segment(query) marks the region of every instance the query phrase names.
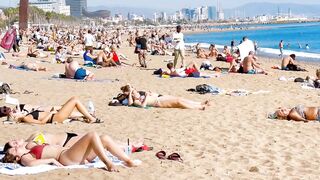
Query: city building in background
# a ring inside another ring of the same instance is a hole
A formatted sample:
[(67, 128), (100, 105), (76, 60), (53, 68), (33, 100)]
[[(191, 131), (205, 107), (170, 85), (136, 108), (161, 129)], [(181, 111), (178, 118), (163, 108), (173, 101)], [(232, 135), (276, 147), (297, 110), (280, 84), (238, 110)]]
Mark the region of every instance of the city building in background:
[(87, 9), (87, 0), (65, 0), (67, 5), (71, 6), (70, 7), (70, 15), (73, 16), (78, 17), (82, 17), (84, 15), (84, 11), (88, 10)]
[(39, 0), (35, 1), (29, 2), (29, 5), (32, 6), (36, 7), (45, 11), (46, 12), (55, 12), (61, 14), (63, 14), (69, 16), (70, 14), (70, 6), (67, 6), (65, 0)]

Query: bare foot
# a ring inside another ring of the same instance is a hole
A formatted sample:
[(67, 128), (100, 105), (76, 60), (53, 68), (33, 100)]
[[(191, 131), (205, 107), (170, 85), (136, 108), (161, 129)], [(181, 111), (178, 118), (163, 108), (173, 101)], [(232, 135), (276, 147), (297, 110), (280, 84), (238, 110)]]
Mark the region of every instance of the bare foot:
[(112, 172), (119, 172), (119, 170), (115, 168), (115, 166), (111, 163), (112, 164), (108, 164), (105, 168), (107, 171)]
[(130, 167), (136, 167), (140, 164), (135, 163), (131, 160), (129, 160), (125, 162), (125, 166)]

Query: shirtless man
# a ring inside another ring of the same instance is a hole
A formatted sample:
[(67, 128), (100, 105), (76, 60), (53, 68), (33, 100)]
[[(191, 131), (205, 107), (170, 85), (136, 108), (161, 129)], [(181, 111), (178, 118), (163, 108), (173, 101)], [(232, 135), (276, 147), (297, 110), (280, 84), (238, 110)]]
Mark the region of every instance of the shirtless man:
[(288, 67), (289, 64), (293, 65), (297, 65), (295, 62), (296, 55), (294, 54), (290, 54), (292, 55), (283, 58), (282, 61), (281, 68), (282, 70), (286, 70), (290, 69)]
[(71, 57), (69, 57), (66, 62), (65, 67), (65, 74), (67, 78), (82, 80), (93, 80), (94, 78), (94, 74), (89, 71), (84, 69), (80, 67), (78, 62), (73, 60)]
[(249, 74), (267, 74), (259, 65), (256, 61), (257, 59), (258, 58), (254, 56), (254, 52), (252, 51), (250, 51), (248, 56), (244, 58), (243, 62), (242, 63), (243, 68), (243, 72)]

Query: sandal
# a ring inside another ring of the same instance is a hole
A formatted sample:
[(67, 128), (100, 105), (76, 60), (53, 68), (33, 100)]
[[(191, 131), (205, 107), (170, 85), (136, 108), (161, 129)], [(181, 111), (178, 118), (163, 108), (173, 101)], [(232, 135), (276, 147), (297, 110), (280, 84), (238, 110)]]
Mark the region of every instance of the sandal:
[(97, 117), (95, 121), (92, 122), (95, 123), (104, 123), (104, 121), (98, 118)]
[(160, 151), (156, 153), (156, 157), (158, 157), (160, 159), (166, 159), (166, 152), (164, 151)]
[(173, 154), (169, 155), (167, 159), (170, 160), (176, 161), (183, 162), (183, 161), (181, 157), (178, 153), (171, 153)]
[(146, 145), (144, 145), (140, 147), (136, 147), (132, 146), (132, 154), (134, 152), (149, 151), (153, 150), (153, 147), (149, 147)]

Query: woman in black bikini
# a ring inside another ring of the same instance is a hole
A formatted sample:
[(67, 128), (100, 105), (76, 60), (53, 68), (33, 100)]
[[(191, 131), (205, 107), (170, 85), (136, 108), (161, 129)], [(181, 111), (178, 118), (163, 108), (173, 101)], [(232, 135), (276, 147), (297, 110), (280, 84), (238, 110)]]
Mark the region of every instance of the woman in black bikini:
[(78, 110), (79, 112), (80, 113), (84, 116), (87, 123), (102, 123), (103, 121), (92, 116), (86, 109), (84, 105), (80, 102), (78, 98), (74, 97), (72, 97), (63, 105), (59, 111), (54, 111), (46, 112), (42, 110), (35, 110), (26, 114), (27, 113), (21, 112), (11, 112), (10, 111), (9, 116), (16, 120), (17, 122), (21, 122), (35, 124), (42, 124), (51, 123), (55, 122), (60, 123), (67, 119), (71, 116), (74, 109)]
[(128, 105), (133, 105), (141, 107), (152, 106), (150, 107), (169, 108), (194, 109), (203, 110), (205, 110), (206, 107), (210, 105), (210, 101), (201, 102), (197, 102), (178, 97), (166, 95), (163, 95), (155, 93), (150, 92), (138, 91), (133, 88), (129, 85), (128, 85), (121, 87), (121, 89), (126, 96), (127, 94), (128, 101)]

